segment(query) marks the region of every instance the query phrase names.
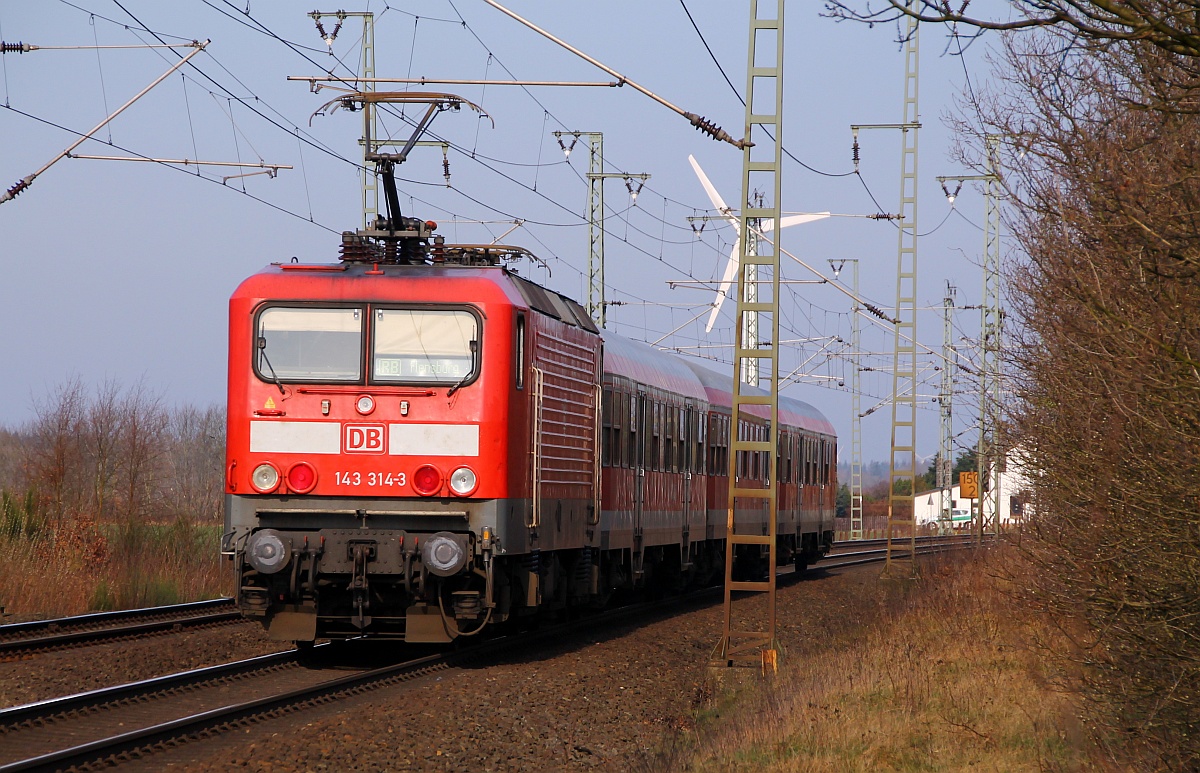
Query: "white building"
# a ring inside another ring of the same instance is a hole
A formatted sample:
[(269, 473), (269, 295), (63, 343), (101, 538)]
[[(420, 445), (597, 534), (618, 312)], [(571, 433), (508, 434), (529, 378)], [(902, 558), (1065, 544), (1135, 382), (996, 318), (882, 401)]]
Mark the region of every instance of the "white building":
[[(1019, 450), (1009, 456), (1006, 470), (1000, 474), (1000, 524), (1006, 525), (1030, 516), (1028, 489), (1030, 485), (1020, 466), (1021, 456)], [(939, 521), (942, 504), (941, 490), (935, 489), (917, 494), (914, 498), (914, 516), (918, 527), (926, 527)], [(964, 528), (970, 524), (973, 500), (961, 498), (959, 485), (954, 485), (949, 492), (949, 505), (954, 528)], [(984, 499), (985, 515), (988, 522), (992, 521), (993, 500), (990, 496)]]

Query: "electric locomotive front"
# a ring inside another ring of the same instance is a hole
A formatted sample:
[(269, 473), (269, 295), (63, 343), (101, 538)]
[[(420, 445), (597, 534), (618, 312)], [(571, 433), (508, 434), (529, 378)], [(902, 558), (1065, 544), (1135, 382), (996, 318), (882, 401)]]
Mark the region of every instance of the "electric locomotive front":
[(239, 604), (244, 614), (261, 619), (273, 639), (299, 641), (371, 633), (439, 643), (486, 625), (492, 590), (492, 556), (509, 524), (524, 521), (513, 505), (528, 499), (523, 471), (509, 462), (528, 454), (528, 436), (511, 428), (528, 426), (528, 404), (516, 378), (520, 296), (499, 266), (393, 265), (346, 262), (339, 265), (274, 264), (241, 284), (230, 301), (230, 324), (225, 553), (235, 561)]

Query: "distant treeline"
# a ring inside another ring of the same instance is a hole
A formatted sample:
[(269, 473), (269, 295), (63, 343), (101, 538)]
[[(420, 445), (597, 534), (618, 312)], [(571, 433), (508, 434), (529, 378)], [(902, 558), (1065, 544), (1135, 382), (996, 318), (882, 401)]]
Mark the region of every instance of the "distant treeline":
[(179, 602), (228, 594), (228, 573), (222, 571), (219, 555), (224, 447), (224, 409), (171, 406), (140, 384), (125, 387), (112, 380), (91, 389), (73, 378), (34, 405), (34, 418), (23, 426), (0, 429), (0, 566), (0, 611), (22, 619)]
[(34, 405), (34, 418), (21, 427), (0, 429), (0, 486), (8, 500), (35, 503), (38, 517), (50, 520), (84, 518), (103, 523), (135, 519), (149, 522), (173, 520), (181, 517), (200, 522), (219, 523), (221, 514), (225, 420), (223, 407), (168, 406), (162, 398), (139, 384), (127, 388), (111, 380), (93, 389), (74, 378)]

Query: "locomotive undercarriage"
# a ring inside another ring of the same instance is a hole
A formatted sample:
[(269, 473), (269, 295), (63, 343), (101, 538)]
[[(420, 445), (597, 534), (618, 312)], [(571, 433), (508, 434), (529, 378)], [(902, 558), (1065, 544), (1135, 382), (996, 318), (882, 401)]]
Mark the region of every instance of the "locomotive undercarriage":
[[(478, 519), (427, 514), (402, 518), (399, 512), (347, 521), (332, 528), (310, 528), (314, 521), (330, 526), (340, 519), (328, 513), (317, 519), (310, 512), (246, 509), (234, 503), (226, 548), (238, 571), (238, 604), (244, 615), (260, 619), (273, 639), (302, 642), (364, 635), (442, 644), (504, 624), (519, 624), (559, 613), (607, 606), (614, 596), (645, 592), (657, 595), (720, 582), (724, 572), (724, 542), (720, 540), (605, 550), (591, 547), (506, 553), (493, 526), (475, 523)], [(828, 551), (832, 533), (782, 536), (775, 555), (779, 564), (794, 562), (801, 569)], [(734, 575), (747, 578), (766, 576), (767, 551), (756, 548), (738, 555)], [(390, 528), (405, 520), (428, 528)]]
[(519, 623), (557, 613), (602, 608), (616, 595), (644, 589), (656, 593), (678, 592), (689, 586), (719, 582), (723, 565), (723, 550), (718, 543), (695, 543), (685, 563), (678, 545), (647, 548), (640, 557), (641, 572), (634, 572), (634, 557), (628, 549), (603, 551), (587, 548), (499, 557), (472, 534), (455, 535), (470, 545), (471, 559), (455, 574), (440, 577), (421, 556), (420, 542), (440, 535), (389, 532), (336, 535), (330, 529), (310, 532), (259, 530), (289, 546), (289, 560), (283, 569), (269, 574), (254, 567), (243, 551), (236, 560), (241, 568), (238, 601), (244, 615), (260, 619), (273, 639), (303, 642), (321, 638), (343, 638), (364, 635), (430, 643), (446, 643), (461, 636), (472, 636), (491, 624)]

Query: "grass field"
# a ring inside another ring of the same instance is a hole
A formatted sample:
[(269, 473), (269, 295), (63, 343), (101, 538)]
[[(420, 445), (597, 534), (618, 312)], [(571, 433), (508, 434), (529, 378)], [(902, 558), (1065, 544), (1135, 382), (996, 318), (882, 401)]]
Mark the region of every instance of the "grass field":
[(86, 612), (167, 604), (229, 595), (231, 587), (218, 555), (221, 526), (178, 519), (163, 523), (124, 522), (99, 524), (86, 518), (45, 520), (18, 498), (4, 497), (0, 529), (0, 603), (8, 621), (78, 614)]
[(1107, 769), (1093, 761), (1098, 756), (1083, 730), (1071, 695), (1055, 688), (1056, 679), (1030, 642), (1054, 637), (1039, 620), (1016, 604), (987, 562), (961, 561), (925, 566), (924, 578), (892, 593), (888, 608), (877, 622), (834, 633), (823, 651), (783, 663), (775, 678), (753, 681), (736, 689), (716, 689), (710, 703), (697, 711), (695, 732), (675, 740), (654, 766), (666, 770), (721, 771), (1026, 771)]

